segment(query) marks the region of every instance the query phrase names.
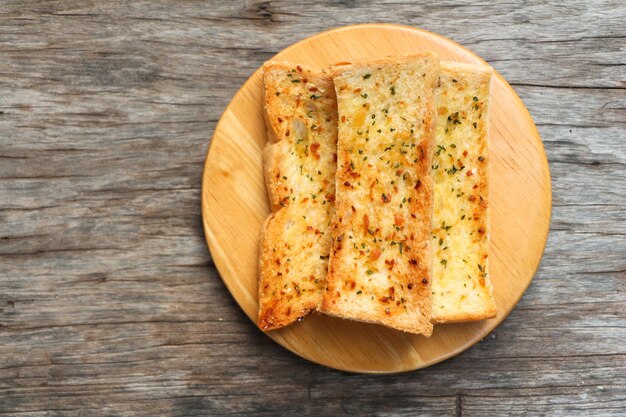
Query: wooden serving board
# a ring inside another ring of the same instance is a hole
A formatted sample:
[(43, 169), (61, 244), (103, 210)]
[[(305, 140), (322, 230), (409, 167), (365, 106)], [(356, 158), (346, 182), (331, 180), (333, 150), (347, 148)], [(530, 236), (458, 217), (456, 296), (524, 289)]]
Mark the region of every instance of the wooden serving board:
[[(530, 283), (542, 256), (549, 228), (551, 205), (550, 175), (543, 145), (529, 113), (515, 92), (499, 74), (495, 73), (493, 80), (490, 137), (490, 169), (489, 174), (491, 219), (490, 276), (494, 286), (498, 312), (495, 319), (472, 323), (436, 325), (432, 337), (407, 334), (380, 326), (315, 315), (284, 329), (267, 333), (276, 342), (308, 360), (334, 368), (356, 372), (378, 373), (414, 370), (439, 362), (466, 349), (484, 337), (503, 320), (516, 304)], [(260, 68), (243, 85), (224, 112), (216, 128), (205, 163), (202, 192), (202, 209), (205, 234), (212, 256), (225, 284), (246, 314), (256, 323), (258, 304), (258, 241), (261, 224), (270, 212), (263, 176), (261, 154), (266, 142), (266, 129), (263, 116), (262, 95), (262, 76)], [(294, 44), (276, 55), (273, 59), (305, 64), (319, 68), (342, 61), (431, 50), (437, 52), (441, 59), (487, 65), (483, 60), (465, 48), (439, 35), (409, 27), (379, 24), (343, 27), (322, 33)]]

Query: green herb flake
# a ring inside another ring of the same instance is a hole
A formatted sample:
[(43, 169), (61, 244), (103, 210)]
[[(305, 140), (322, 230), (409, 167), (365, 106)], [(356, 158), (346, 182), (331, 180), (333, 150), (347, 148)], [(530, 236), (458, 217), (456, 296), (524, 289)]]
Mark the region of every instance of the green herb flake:
[(452, 175), (456, 173), (458, 170), (458, 168), (454, 165), (452, 165), (450, 169), (446, 170), (446, 173), (448, 173), (448, 175)]

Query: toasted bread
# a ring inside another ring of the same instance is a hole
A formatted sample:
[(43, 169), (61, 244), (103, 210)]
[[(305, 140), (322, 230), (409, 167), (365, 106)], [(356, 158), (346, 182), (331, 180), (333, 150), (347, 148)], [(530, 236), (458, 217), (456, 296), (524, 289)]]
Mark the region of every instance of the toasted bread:
[(435, 187), (435, 206), (433, 224), (433, 250), (432, 319), (434, 323), (472, 321), (494, 317), (497, 311), (489, 276), (488, 246), (489, 242), (488, 173), (488, 122), (490, 102), (490, 85), (492, 70), (487, 67), (447, 62), (441, 62), (440, 85), (437, 90), (437, 107), (438, 113), (436, 146), (433, 162), (433, 175)]
[(432, 331), (430, 286), (432, 262), (430, 243), (433, 189), (430, 168), (435, 136), (435, 106), (434, 89), (438, 81), (439, 69), (438, 57), (431, 52), (413, 55), (343, 64), (331, 68), (338, 102), (338, 165), (336, 179), (336, 220), (333, 225), (333, 238), (328, 279), (322, 307), (324, 314), (379, 324), (408, 332), (430, 335)]
[(268, 130), (268, 143), (263, 152), (264, 172), (272, 213), (263, 225), (260, 248), (259, 283), (259, 327), (264, 330), (280, 328), (303, 318), (310, 312), (319, 309), (326, 280), (331, 237), (330, 225), (334, 210), (337, 126), (336, 99), (331, 77), (302, 66), (283, 63), (267, 63), (264, 67), (265, 113)]

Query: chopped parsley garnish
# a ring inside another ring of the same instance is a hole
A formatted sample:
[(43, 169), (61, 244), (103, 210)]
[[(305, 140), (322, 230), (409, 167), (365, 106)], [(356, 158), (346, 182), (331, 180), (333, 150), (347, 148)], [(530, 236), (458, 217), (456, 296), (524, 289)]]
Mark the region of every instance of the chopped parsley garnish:
[(461, 122), (459, 119), (459, 112), (455, 112), (455, 113), (450, 114), (447, 119), (447, 120), (453, 124), (461, 124)]
[(450, 175), (451, 175), (455, 174), (458, 170), (456, 166), (454, 165), (452, 165), (450, 169), (446, 170), (446, 172)]

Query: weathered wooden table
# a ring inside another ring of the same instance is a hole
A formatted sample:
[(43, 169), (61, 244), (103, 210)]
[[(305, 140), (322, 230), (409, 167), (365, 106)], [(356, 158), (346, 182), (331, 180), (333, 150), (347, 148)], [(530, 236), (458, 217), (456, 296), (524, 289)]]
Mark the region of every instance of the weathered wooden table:
[[(625, 415), (626, 402), (626, 9), (622, 1), (480, 4), (353, 1), (183, 2), (163, 0), (158, 2), (2, 1), (0, 13), (0, 415), (38, 416), (127, 415), (458, 415)], [(553, 218), (546, 253), (533, 283), (510, 317), (482, 342), (457, 357), (427, 369), (399, 375), (371, 376), (342, 373), (308, 363), (274, 344), (247, 319), (223, 286), (204, 243), (200, 214), (200, 178), (206, 150), (218, 117), (240, 85), (263, 61), (294, 41), (331, 27), (367, 21), (387, 21), (421, 27), (449, 37), (481, 55), (508, 79), (531, 111), (544, 141), (552, 172)]]

